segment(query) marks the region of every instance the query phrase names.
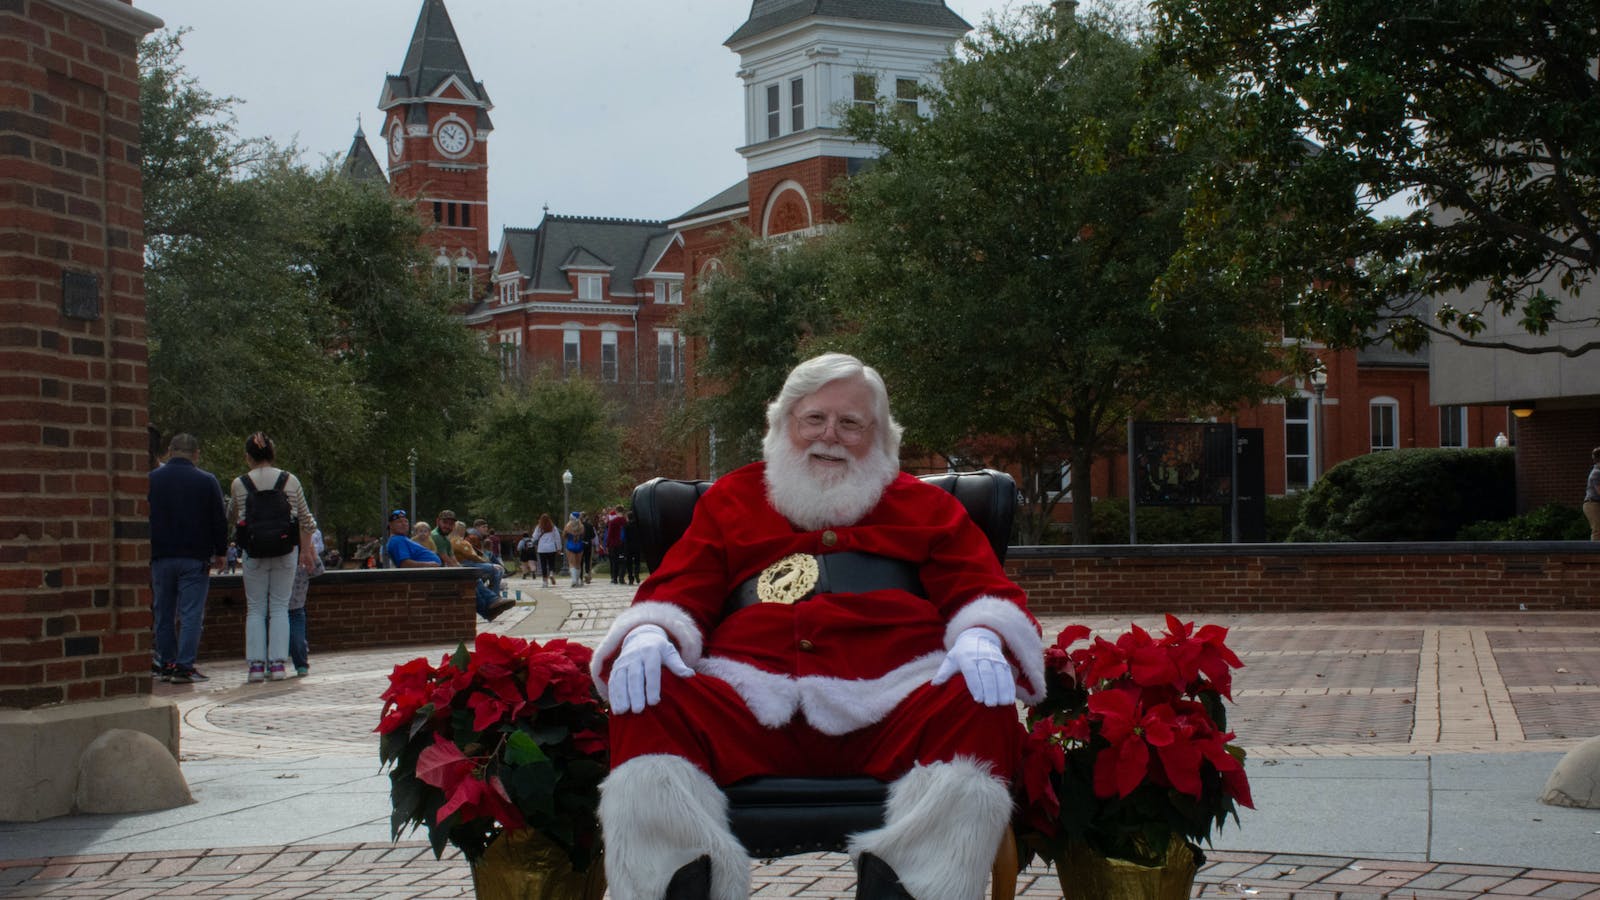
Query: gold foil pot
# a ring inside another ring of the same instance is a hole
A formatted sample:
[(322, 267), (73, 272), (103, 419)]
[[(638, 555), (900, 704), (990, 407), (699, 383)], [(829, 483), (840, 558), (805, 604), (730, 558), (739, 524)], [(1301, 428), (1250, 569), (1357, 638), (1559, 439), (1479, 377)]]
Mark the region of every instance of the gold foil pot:
[(1174, 837), (1169, 844), (1164, 865), (1148, 866), (1125, 860), (1108, 858), (1081, 844), (1071, 844), (1057, 863), (1057, 871), (1065, 900), (1187, 900), (1190, 896), (1197, 869), (1193, 854), (1182, 838)]
[(585, 873), (574, 872), (566, 853), (538, 832), (531, 829), (506, 830), (489, 845), (482, 857), (471, 866), (474, 890), (479, 900), (601, 900), (606, 889), (602, 858), (597, 854)]

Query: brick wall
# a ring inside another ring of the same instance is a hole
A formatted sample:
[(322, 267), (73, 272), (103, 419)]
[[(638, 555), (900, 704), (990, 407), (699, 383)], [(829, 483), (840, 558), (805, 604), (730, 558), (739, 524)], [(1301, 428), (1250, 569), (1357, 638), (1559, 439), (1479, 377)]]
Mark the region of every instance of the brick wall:
[[(355, 570), (331, 572), (312, 581), (308, 595), (308, 640), (314, 665), (316, 653), (387, 646), (439, 645), (453, 648), (458, 641), (473, 642), (477, 626), (474, 596), (475, 573), (464, 568), (424, 570)], [(202, 636), (200, 659), (222, 661), (244, 661), (244, 596), (241, 575), (212, 577)]]
[(1012, 549), (1005, 568), (1028, 593), (1035, 614), (1127, 615), (1169, 612), (1180, 615), (1344, 610), (1600, 610), (1600, 543), (1574, 542), (1524, 543), (1470, 543), (1108, 546), (1100, 547), (1018, 547)]
[(138, 39), (159, 22), (125, 2), (82, 0), (58, 6), (44, 0), (9, 0), (0, 6), (0, 409), (0, 707), (29, 707), (147, 693), (149, 628), (145, 493), (149, 466), (137, 57)]
[(1532, 416), (1517, 421), (1516, 475), (1519, 512), (1529, 512), (1550, 502), (1576, 507), (1581, 504), (1586, 479), (1591, 466), (1591, 451), (1600, 444), (1600, 410), (1557, 410), (1537, 409)]

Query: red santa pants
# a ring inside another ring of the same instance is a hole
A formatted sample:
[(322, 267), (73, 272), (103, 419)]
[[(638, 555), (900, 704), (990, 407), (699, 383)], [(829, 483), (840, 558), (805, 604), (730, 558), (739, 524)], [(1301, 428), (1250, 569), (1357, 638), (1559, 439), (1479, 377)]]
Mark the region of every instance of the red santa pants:
[(681, 757), (701, 768), (720, 786), (761, 775), (818, 776), (863, 775), (891, 782), (918, 763), (948, 762), (958, 755), (989, 762), (996, 775), (1009, 780), (1016, 769), (1024, 733), (1015, 706), (987, 707), (974, 700), (960, 675), (938, 686), (922, 685), (877, 723), (839, 736), (824, 735), (805, 722), (799, 713), (788, 725), (770, 729), (757, 721), (730, 685), (704, 673), (683, 679), (663, 672), (661, 702), (639, 713), (613, 714), (609, 722), (612, 767), (644, 754), (669, 754)]

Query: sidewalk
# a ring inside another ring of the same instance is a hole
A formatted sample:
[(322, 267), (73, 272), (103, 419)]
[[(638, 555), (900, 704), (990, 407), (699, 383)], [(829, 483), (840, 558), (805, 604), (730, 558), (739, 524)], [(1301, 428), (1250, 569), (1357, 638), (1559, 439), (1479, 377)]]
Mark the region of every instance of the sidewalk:
[[(1220, 830), (1197, 889), (1207, 897), (1600, 897), (1600, 811), (1560, 809), (1536, 802), (1544, 780), (1563, 753), (1600, 730), (1600, 616), (1595, 613), (1503, 613), (1462, 616), (1414, 613), (1261, 615), (1218, 617), (1247, 667), (1238, 674), (1230, 724), (1250, 752), (1249, 769), (1259, 810)], [(165, 896), (422, 898), (472, 896), (466, 864), (451, 850), (438, 862), (420, 840), (389, 841), (387, 776), (378, 771), (375, 725), (388, 672), (396, 663), (453, 649), (441, 646), (313, 656), (310, 677), (260, 685), (245, 685), (242, 666), (224, 662), (202, 667), (214, 680), (202, 685), (157, 685), (157, 694), (177, 701), (184, 721), (182, 766), (198, 803), (178, 809), (130, 816), (74, 816), (23, 825), (0, 823), (0, 897), (148, 897)], [(632, 593), (606, 584), (548, 590), (515, 578), (525, 603), (484, 628), (542, 640), (559, 636), (594, 643)], [(755, 864), (757, 896), (850, 897), (855, 876), (846, 856), (818, 854)], [(1056, 875), (1037, 862), (1021, 875), (1018, 897), (1059, 898)], [(1109, 630), (1126, 626), (1123, 620), (1095, 618), (1084, 623)], [(1067, 622), (1055, 617), (1044, 623), (1050, 636)]]

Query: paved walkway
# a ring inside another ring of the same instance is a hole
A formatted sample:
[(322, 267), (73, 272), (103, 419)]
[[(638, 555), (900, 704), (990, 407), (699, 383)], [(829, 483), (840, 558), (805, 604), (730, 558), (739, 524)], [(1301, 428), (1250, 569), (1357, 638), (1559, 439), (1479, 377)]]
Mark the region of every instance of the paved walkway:
[[(1515, 896), (1600, 898), (1600, 812), (1542, 807), (1535, 799), (1556, 759), (1600, 729), (1600, 613), (1503, 613), (1453, 615), (1415, 613), (1258, 615), (1217, 618), (1248, 667), (1238, 675), (1230, 725), (1245, 746), (1259, 809), (1221, 831), (1197, 882), (1198, 897), (1446, 897)], [(242, 665), (212, 663), (204, 685), (157, 685), (157, 693), (177, 701), (183, 720), (182, 764), (198, 804), (139, 816), (73, 816), (25, 826), (0, 824), (0, 897), (163, 897), (168, 896), (418, 898), (471, 896), (467, 866), (452, 850), (440, 861), (419, 841), (388, 841), (387, 777), (377, 772), (375, 724), (388, 671), (398, 662), (451, 649), (443, 646), (313, 655), (311, 677), (261, 685), (245, 685)], [(538, 591), (535, 582), (512, 580), (524, 593), (524, 604), (486, 629), (544, 639), (559, 636), (594, 643), (632, 594), (606, 584)], [(817, 854), (755, 864), (757, 896), (851, 897), (854, 873), (842, 854)], [(1022, 873), (1019, 897), (1060, 897), (1055, 873), (1036, 863)], [(1126, 626), (1124, 620), (1097, 618), (1084, 623), (1108, 631)], [(1044, 622), (1049, 635), (1067, 623), (1054, 617)]]

